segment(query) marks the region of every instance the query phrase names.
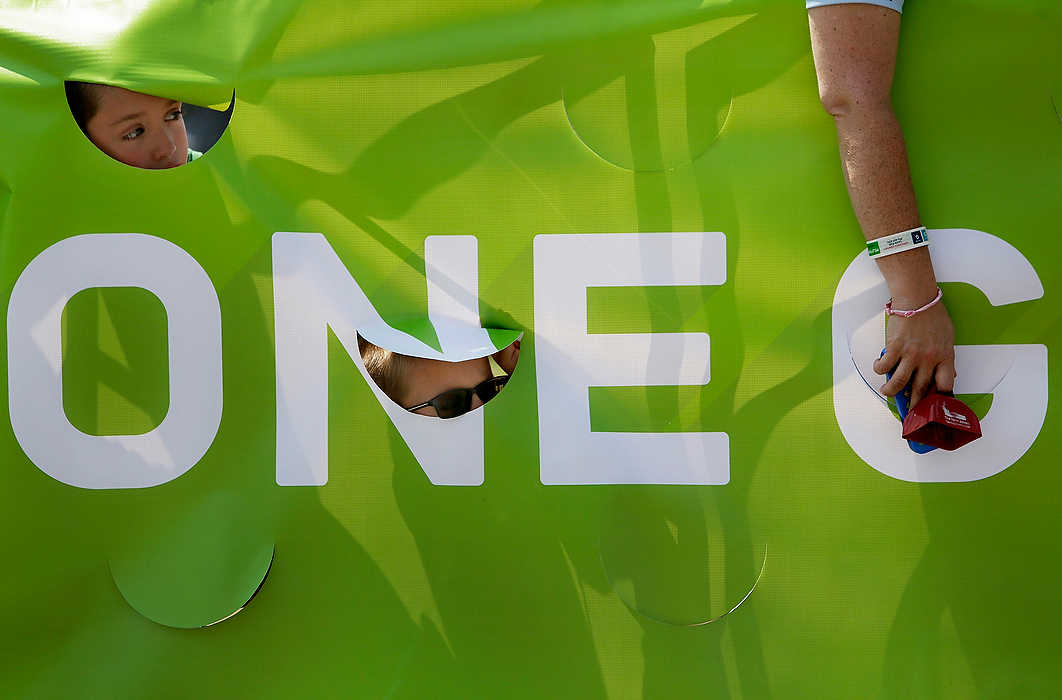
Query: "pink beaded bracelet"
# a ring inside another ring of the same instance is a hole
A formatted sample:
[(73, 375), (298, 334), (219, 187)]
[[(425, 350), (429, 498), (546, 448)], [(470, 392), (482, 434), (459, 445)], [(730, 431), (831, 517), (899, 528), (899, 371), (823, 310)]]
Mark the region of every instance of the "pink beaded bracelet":
[(892, 300), (886, 303), (885, 308), (886, 315), (897, 315), (905, 318), (909, 318), (917, 314), (925, 311), (939, 303), (942, 298), (942, 291), (938, 286), (937, 294), (935, 298), (925, 305), (917, 309), (911, 310), (900, 310), (892, 308)]

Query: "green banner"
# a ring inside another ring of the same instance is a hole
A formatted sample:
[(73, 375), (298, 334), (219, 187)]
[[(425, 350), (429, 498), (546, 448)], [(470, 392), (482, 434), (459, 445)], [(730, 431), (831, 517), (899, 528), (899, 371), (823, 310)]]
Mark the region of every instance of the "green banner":
[[(894, 97), (940, 284), (956, 327), (957, 394), (980, 416), (984, 437), (954, 452), (912, 453), (870, 367), (881, 348), (886, 290), (852, 213), (838, 159), (834, 125), (818, 101), (805, 8), (782, 0), (715, 0), (362, 3), (141, 0), (106, 2), (0, 2), (0, 389), (0, 523), (4, 529), (0, 693), (3, 697), (802, 698), (1055, 698), (1058, 693), (1060, 420), (1048, 409), (1062, 327), (1054, 298), (1062, 269), (1053, 250), (1062, 216), (1062, 7), (1053, 1), (910, 0), (903, 15)], [(64, 81), (87, 81), (233, 112), (220, 141), (192, 163), (157, 172), (128, 166), (97, 150), (72, 118)], [(491, 404), (445, 421), (408, 412), (370, 378), (358, 337), (423, 362), (482, 362), (520, 341), (516, 370)]]

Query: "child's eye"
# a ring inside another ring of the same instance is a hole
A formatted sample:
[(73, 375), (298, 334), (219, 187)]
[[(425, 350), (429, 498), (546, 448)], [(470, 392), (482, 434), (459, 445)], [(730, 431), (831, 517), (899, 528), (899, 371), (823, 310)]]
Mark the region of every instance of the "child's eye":
[(166, 121), (172, 121), (181, 118), (183, 113), (180, 109), (176, 109), (168, 114), (166, 117)]
[(144, 129), (141, 127), (137, 127), (124, 135), (122, 138), (130, 141), (135, 139), (144, 133)]

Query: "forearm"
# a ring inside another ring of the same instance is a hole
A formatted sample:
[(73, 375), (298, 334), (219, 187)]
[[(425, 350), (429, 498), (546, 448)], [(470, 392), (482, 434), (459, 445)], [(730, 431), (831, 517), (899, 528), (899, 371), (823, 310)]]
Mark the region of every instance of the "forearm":
[[(812, 47), (822, 104), (836, 122), (843, 172), (855, 213), (867, 241), (917, 228), (921, 223), (915, 198), (903, 135), (891, 106), (890, 96), (899, 37), (900, 15), (892, 10), (865, 4), (842, 4), (809, 9)], [(910, 384), (913, 407), (933, 383), (942, 391), (950, 391), (954, 381), (954, 331), (944, 304), (937, 304), (909, 318), (895, 318), (889, 325), (885, 353), (873, 365), (877, 373), (895, 372), (881, 391), (891, 396)], [(918, 310), (937, 296), (937, 283), (927, 246), (876, 258), (893, 298), (893, 309)]]
[[(907, 147), (890, 101), (900, 30), (900, 15), (893, 11), (867, 5), (836, 5), (812, 9), (808, 14), (811, 31), (811, 44), (822, 104), (836, 121), (842, 168), (855, 215), (867, 241), (917, 227), (921, 224), (907, 160)], [(928, 249), (920, 248), (878, 259), (878, 265), (898, 308), (917, 308), (935, 296), (937, 285)]]
[[(887, 103), (854, 109), (835, 117), (843, 170), (853, 208), (867, 241), (918, 227), (921, 223), (910, 175), (904, 139), (899, 123)], [(877, 263), (887, 283), (897, 308), (917, 308), (936, 295), (937, 284), (928, 248), (924, 247), (877, 259)]]

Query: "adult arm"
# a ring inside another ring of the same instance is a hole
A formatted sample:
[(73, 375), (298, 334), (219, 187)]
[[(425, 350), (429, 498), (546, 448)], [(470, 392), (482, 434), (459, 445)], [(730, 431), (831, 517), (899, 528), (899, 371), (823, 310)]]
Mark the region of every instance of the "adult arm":
[[(892, 109), (890, 94), (894, 75), (901, 13), (868, 4), (838, 4), (808, 10), (813, 53), (822, 105), (835, 118), (843, 172), (855, 213), (867, 241), (920, 226), (920, 222), (902, 131)], [(954, 383), (954, 329), (945, 306), (941, 303), (908, 319), (893, 315), (889, 320), (885, 354), (874, 364), (875, 373), (884, 374), (895, 367), (894, 377), (881, 388), (884, 394), (893, 396), (911, 382), (911, 405), (917, 404), (933, 382), (940, 391), (951, 391)], [(928, 246), (877, 259), (877, 264), (886, 280), (896, 309), (918, 309), (937, 296), (937, 285)]]

